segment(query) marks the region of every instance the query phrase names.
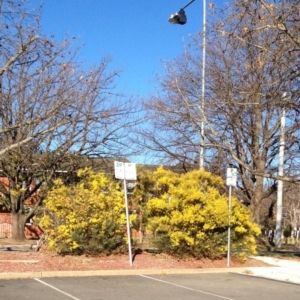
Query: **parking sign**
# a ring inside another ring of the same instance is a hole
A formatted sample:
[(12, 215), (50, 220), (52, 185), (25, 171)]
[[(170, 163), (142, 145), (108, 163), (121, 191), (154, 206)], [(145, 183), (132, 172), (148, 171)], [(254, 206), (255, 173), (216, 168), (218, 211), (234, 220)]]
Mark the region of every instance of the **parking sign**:
[(137, 179), (136, 170), (136, 164), (134, 163), (126, 163), (114, 161), (115, 171), (115, 177), (118, 179), (135, 180)]
[(237, 177), (237, 169), (233, 168), (228, 168), (227, 171), (226, 185), (228, 186), (232, 186), (236, 187)]

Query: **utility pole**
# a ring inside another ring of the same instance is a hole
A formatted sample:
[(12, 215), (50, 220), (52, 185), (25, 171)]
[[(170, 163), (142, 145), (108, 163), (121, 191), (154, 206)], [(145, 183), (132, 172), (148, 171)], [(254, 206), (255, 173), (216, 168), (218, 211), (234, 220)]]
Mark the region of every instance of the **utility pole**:
[[(291, 93), (285, 92), (284, 92), (282, 96), (283, 104), (281, 111), (280, 125), (279, 156), (278, 176), (283, 176), (284, 174), (284, 159), (285, 139), (285, 127), (286, 111), (285, 107), (286, 103), (287, 100), (291, 98)], [(276, 222), (275, 237), (274, 235), (275, 241), (275, 248), (281, 248), (282, 232), (282, 224), (283, 190), (283, 182), (282, 180), (278, 180), (277, 189), (277, 194), (276, 217)]]

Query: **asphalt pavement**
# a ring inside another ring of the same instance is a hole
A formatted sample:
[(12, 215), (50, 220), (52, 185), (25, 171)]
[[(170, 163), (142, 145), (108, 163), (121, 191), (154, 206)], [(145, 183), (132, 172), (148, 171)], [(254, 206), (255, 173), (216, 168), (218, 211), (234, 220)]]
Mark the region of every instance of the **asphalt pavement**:
[(133, 276), (104, 276), (82, 277), (68, 277), (36, 278), (5, 280), (0, 280), (0, 299), (37, 300), (65, 300), (69, 299), (76, 300), (146, 300), (151, 300), (155, 299), (164, 300), (200, 300), (255, 300), (259, 299), (268, 300), (280, 300), (284, 299), (293, 300), (299, 300), (300, 290), (300, 285), (277, 281), (251, 276), (229, 273), (177, 274), (159, 274), (147, 275), (141, 274)]

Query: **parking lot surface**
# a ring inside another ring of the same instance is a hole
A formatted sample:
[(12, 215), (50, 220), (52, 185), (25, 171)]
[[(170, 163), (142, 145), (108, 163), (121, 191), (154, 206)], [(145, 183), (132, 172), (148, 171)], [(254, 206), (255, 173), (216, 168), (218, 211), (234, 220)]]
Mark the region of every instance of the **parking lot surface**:
[(300, 300), (300, 285), (243, 275), (228, 273), (220, 273), (216, 274), (155, 275), (113, 276), (83, 277), (67, 277), (23, 279), (0, 280), (0, 299), (35, 300), (65, 300), (69, 299), (80, 300), (140, 300), (166, 299), (179, 300), (205, 300), (222, 299), (235, 300), (239, 299), (248, 300), (255, 300), (259, 299), (270, 300), (280, 300), (284, 299), (295, 300)]

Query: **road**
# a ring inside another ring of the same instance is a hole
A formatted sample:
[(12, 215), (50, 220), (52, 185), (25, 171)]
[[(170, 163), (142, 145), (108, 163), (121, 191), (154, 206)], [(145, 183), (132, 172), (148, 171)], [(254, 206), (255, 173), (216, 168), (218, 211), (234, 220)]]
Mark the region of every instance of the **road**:
[(165, 275), (111, 276), (87, 277), (63, 277), (35, 279), (22, 279), (0, 280), (0, 299), (33, 300), (65, 300), (69, 299), (78, 300), (151, 300), (156, 299), (163, 300), (167, 299), (178, 300), (216, 300), (220, 299), (235, 300), (255, 300), (259, 299), (270, 300), (280, 300), (284, 299), (295, 300), (299, 300), (300, 296), (300, 285), (243, 275), (230, 273), (213, 274)]

